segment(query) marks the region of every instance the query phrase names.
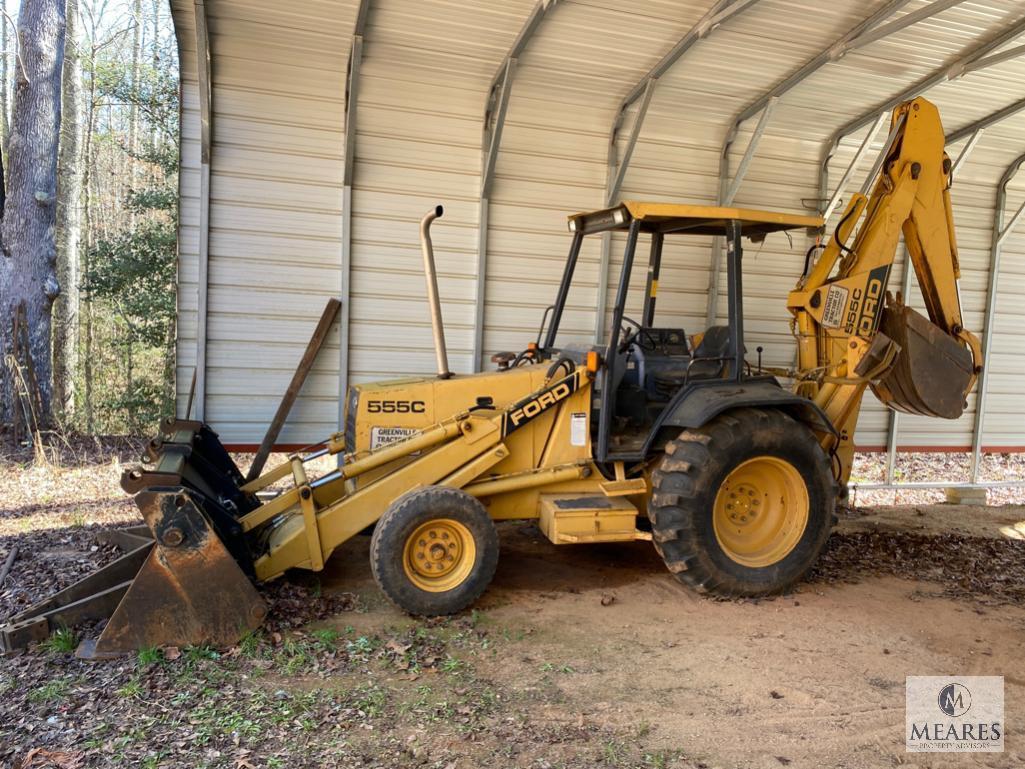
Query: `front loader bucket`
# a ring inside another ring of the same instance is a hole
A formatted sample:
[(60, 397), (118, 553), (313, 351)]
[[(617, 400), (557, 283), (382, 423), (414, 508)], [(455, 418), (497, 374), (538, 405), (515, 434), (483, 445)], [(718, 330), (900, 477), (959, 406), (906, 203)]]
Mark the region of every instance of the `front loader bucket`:
[(86, 659), (118, 656), (151, 647), (202, 645), (228, 646), (262, 623), (267, 611), (264, 601), (216, 534), (209, 520), (188, 490), (180, 488), (151, 489), (138, 494), (136, 499), (155, 540), (140, 545), (107, 566), (22, 613), (0, 628), (0, 651), (9, 652), (46, 638), (56, 628), (109, 618), (99, 637), (81, 642), (76, 655)]
[(267, 608), (256, 589), (234, 560), (189, 492), (180, 488), (157, 488), (138, 493), (136, 501), (156, 539), (153, 547), (98, 639), (84, 641), (77, 651), (78, 656), (88, 658), (117, 656), (147, 647), (201, 645), (227, 646), (235, 643), (247, 632), (258, 627), (266, 616)]
[(127, 552), (121, 558), (0, 625), (0, 652), (10, 652), (46, 638), (57, 628), (95, 621), (108, 620), (98, 638), (82, 642), (77, 652), (81, 658), (113, 657), (152, 646), (229, 645), (262, 623), (268, 609), (251, 581), (253, 574), (252, 558), (238, 518), (259, 505), (258, 498), (242, 490), (243, 476), (214, 433), (203, 423), (169, 419), (162, 422), (160, 435), (152, 441), (143, 459), (146, 465), (125, 470), (121, 487), (134, 495), (146, 526), (106, 533)]
[(974, 363), (971, 352), (958, 341), (924, 316), (899, 302), (890, 302), (883, 312), (879, 329), (901, 348), (889, 370), (872, 385), (873, 393), (888, 407), (905, 413), (950, 419), (959, 418), (966, 408), (966, 396), (973, 383)]

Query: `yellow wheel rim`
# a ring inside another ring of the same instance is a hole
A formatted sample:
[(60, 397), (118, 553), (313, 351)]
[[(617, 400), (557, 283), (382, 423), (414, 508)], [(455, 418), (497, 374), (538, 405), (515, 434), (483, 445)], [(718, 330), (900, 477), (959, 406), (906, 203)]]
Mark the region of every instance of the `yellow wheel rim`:
[(752, 568), (766, 567), (782, 561), (799, 542), (806, 528), (809, 515), (809, 499), (806, 485), (799, 471), (790, 463), (777, 457), (761, 456), (743, 462), (729, 473), (717, 493), (713, 513), (714, 532), (721, 548), (731, 560)]
[(461, 522), (448, 518), (431, 520), (417, 527), (407, 540), (404, 549), (403, 563), (406, 575), (416, 587), (429, 592), (443, 592), (453, 589), (464, 582), (472, 570), (476, 556), (476, 546), (470, 530)]

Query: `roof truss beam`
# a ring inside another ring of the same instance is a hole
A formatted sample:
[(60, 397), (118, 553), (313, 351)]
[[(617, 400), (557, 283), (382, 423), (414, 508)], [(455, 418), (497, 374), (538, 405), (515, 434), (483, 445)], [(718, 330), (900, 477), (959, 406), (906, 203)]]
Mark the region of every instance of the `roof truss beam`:
[(1025, 97), (974, 122), (954, 131), (945, 138), (947, 143), (953, 143), (972, 135), (1025, 110)]
[[(770, 119), (773, 108), (784, 95), (802, 83), (823, 67), (841, 58), (849, 52), (878, 41), (955, 5), (962, 0), (936, 0), (928, 5), (886, 23), (885, 22), (911, 0), (889, 0), (831, 44), (749, 104), (737, 114), (727, 130), (720, 149), (718, 201), (720, 205), (731, 205), (740, 189)], [(719, 288), (723, 244), (721, 238), (714, 238), (712, 249), (712, 261), (706, 310), (706, 325), (712, 325), (717, 317)], [(749, 141), (736, 172), (730, 180), (730, 152), (743, 123), (761, 113), (759, 122)]]
[(559, 0), (539, 0), (531, 11), (491, 80), (482, 118), (481, 163), (480, 192), (478, 204), (477, 256), (475, 292), (474, 328), (472, 350), (472, 365), (474, 371), (481, 371), (483, 350), (485, 296), (490, 198), (510, 99), (517, 70), (518, 60), (523, 53), (549, 13), (558, 5)]
[[(692, 48), (715, 31), (725, 22), (754, 6), (759, 0), (717, 0), (701, 18), (638, 82), (623, 98), (613, 119), (609, 134), (604, 202), (607, 207), (614, 205), (619, 196), (659, 78)], [(595, 343), (603, 342), (608, 288), (608, 275), (611, 258), (611, 234), (602, 236), (596, 306)], [(622, 158), (618, 156), (619, 135), (629, 110), (637, 100), (641, 100)]]
[[(899, 104), (939, 84), (982, 69), (981, 65), (988, 55), (1025, 32), (1025, 18), (1022, 19), (958, 57), (953, 63), (941, 66), (925, 77), (837, 129), (826, 143), (821, 160), (819, 186), (819, 198), (824, 201), (828, 193), (828, 166), (842, 139), (867, 125), (880, 113), (889, 111)], [(999, 62), (994, 60), (988, 67)], [(1000, 62), (1008, 59), (1000, 57)]]
[[(737, 114), (724, 137), (720, 158), (720, 205), (730, 205), (743, 180), (746, 173), (746, 166), (739, 167), (734, 178), (730, 183), (729, 153), (743, 123), (764, 111), (771, 101), (779, 98), (806, 80), (823, 67), (841, 58), (849, 52), (878, 41), (949, 8), (963, 0), (939, 0), (884, 24), (892, 15), (908, 4), (911, 0), (890, 0), (847, 32), (840, 38), (753, 101)], [(759, 142), (752, 136), (745, 157), (753, 156)]]
[(365, 28), (369, 9), (369, 0), (360, 0), (351, 39), (345, 88), (345, 108), (342, 209), (342, 241), (340, 257), (340, 292), (342, 304), (339, 310), (339, 371), (338, 429), (344, 429), (344, 411), (348, 386), (351, 275), (352, 229), (352, 189), (355, 160), (356, 131), (359, 90)]
[[(621, 101), (611, 126), (609, 140), (609, 165), (606, 188), (605, 203), (609, 206), (614, 204), (626, 174), (637, 137), (641, 132), (649, 103), (658, 80), (686, 53), (699, 42), (707, 37), (725, 22), (755, 5), (759, 0), (718, 0), (703, 16), (638, 82)], [(629, 110), (638, 99), (642, 101), (632, 129), (632, 135), (622, 159), (617, 159), (617, 149), (619, 134)]]
[(1014, 230), (1025, 212), (1025, 202), (1019, 208), (1006, 225), (1004, 212), (1007, 201), (1007, 187), (1025, 162), (1025, 153), (1015, 159), (1005, 170), (997, 186), (991, 242), (989, 272), (982, 344), (983, 355), (982, 368), (978, 380), (970, 466), (972, 483), (979, 483), (984, 423), (987, 405), (990, 354), (992, 346), (1002, 247), (1007, 238)]

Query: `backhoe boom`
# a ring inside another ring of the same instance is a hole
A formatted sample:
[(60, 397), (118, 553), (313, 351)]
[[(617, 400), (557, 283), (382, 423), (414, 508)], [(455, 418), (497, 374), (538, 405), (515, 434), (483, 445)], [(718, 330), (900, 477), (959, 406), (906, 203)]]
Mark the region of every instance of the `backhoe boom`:
[[(865, 390), (869, 386), (888, 407), (911, 413), (957, 419), (966, 407), (965, 399), (980, 371), (981, 353), (977, 337), (964, 329), (957, 282), (960, 274), (950, 198), (951, 162), (944, 150), (944, 134), (936, 106), (921, 98), (900, 105), (893, 111), (891, 142), (869, 197), (854, 195), (815, 265), (787, 299), (798, 343), (798, 390), (818, 403), (836, 427), (840, 438), (822, 434), (823, 445), (839, 457), (843, 482), (849, 478), (854, 449), (853, 436)], [(888, 295), (887, 286), (902, 234), (922, 292), (928, 320), (904, 304), (905, 297)]]

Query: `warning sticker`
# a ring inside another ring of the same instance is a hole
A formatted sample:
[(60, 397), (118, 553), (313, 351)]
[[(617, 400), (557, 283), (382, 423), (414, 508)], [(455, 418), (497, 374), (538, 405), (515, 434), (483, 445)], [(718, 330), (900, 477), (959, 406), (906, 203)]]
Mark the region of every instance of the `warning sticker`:
[(587, 417), (585, 413), (581, 412), (575, 412), (571, 414), (571, 435), (570, 437), (571, 445), (581, 447), (586, 445), (587, 431)]
[(849, 289), (836, 285), (832, 285), (828, 290), (822, 316), (822, 325), (828, 327), (834, 328), (839, 327), (842, 323), (849, 293)]
[(371, 428), (371, 436), (370, 449), (373, 450), (385, 445), (401, 440), (414, 434), (419, 431), (414, 428), (397, 427), (387, 426), (377, 426)]

